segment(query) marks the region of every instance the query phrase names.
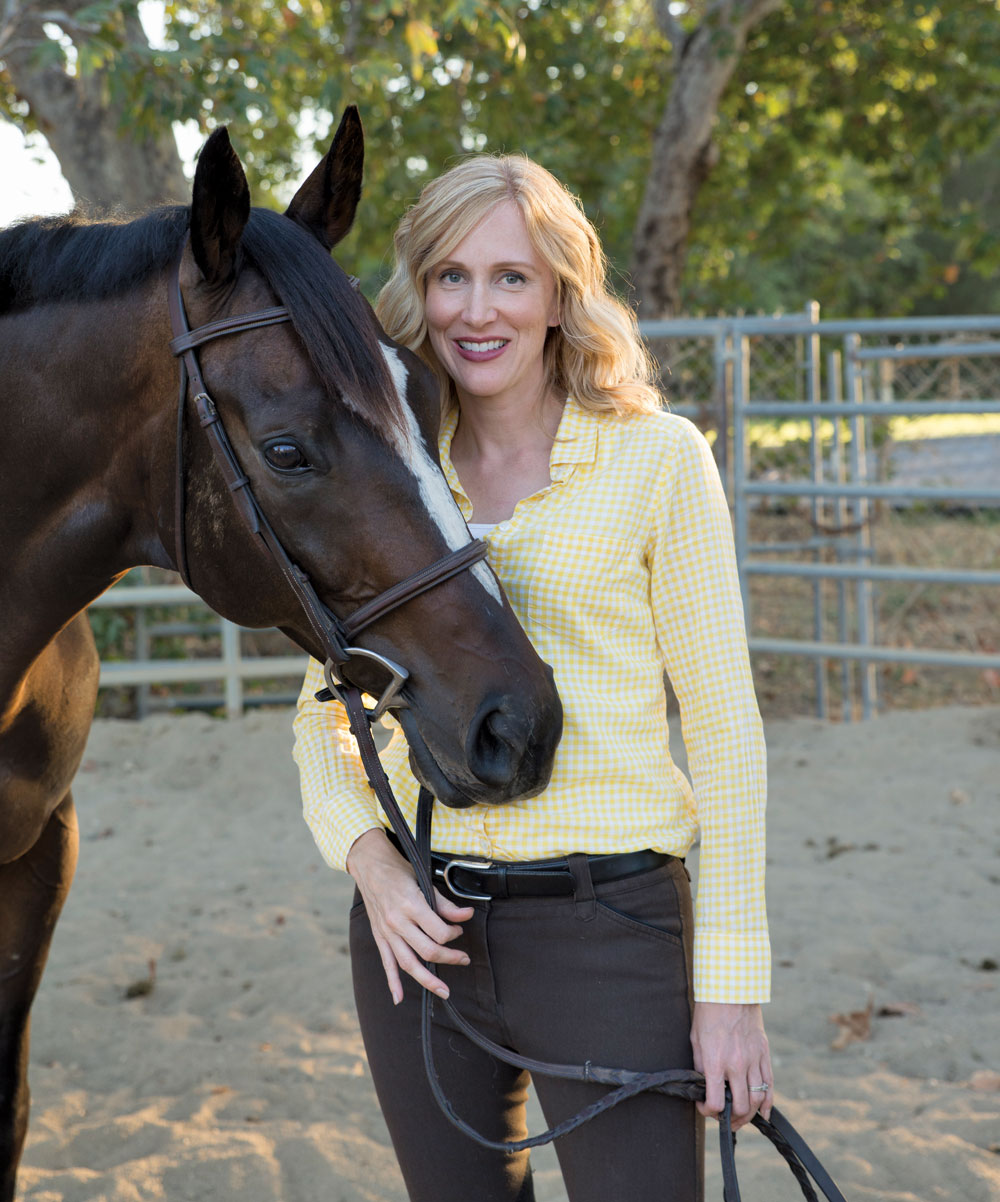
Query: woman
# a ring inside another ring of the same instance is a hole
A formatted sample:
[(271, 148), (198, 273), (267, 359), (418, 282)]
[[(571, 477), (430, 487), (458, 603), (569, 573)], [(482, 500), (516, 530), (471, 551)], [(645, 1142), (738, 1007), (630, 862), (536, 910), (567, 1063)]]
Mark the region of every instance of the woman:
[[(351, 937), (355, 992), (371, 1069), (411, 1199), (532, 1199), (528, 1155), (486, 1151), (450, 1126), (426, 1086), (418, 1036), (421, 987), (447, 997), (488, 1036), (534, 1059), (646, 1069), (695, 1067), (706, 1074), (707, 1096), (700, 1115), (718, 1115), (728, 1080), (738, 1126), (770, 1108), (771, 1066), (758, 1003), (768, 999), (769, 953), (763, 895), (765, 756), (749, 667), (728, 512), (709, 448), (691, 423), (664, 412), (632, 315), (608, 292), (600, 241), (574, 199), (548, 172), (525, 158), (480, 156), (461, 163), (427, 186), (397, 230), (395, 271), (379, 297), (378, 313), (389, 334), (421, 355), (440, 379), (443, 405), (440, 451), (443, 468), (472, 531), (486, 539), (491, 563), (539, 655), (553, 667), (564, 708), (564, 732), (550, 785), (539, 797), (496, 807), (434, 811), (435, 865), (474, 856), (504, 869), (452, 870), (433, 913), (387, 833), (349, 742), (342, 709), (311, 700), (323, 681), (318, 664), (306, 676), (296, 727), (305, 814), (324, 857), (352, 874), (358, 887)], [(702, 1120), (690, 1103), (646, 1094), (598, 1117), (556, 1144), (571, 1202), (702, 1197)], [(435, 1035), (440, 1078), (458, 1113), (494, 1140), (523, 1137), (526, 1075), (493, 1060), (440, 1020)], [(548, 1121), (557, 1123), (601, 1095), (601, 1087), (537, 1077), (534, 1084)], [(412, 823), (417, 792), (399, 730), (382, 759), (397, 797)], [(665, 669), (678, 698), (692, 784), (670, 759), (663, 685)], [(693, 923), (685, 856), (701, 828), (698, 915)]]

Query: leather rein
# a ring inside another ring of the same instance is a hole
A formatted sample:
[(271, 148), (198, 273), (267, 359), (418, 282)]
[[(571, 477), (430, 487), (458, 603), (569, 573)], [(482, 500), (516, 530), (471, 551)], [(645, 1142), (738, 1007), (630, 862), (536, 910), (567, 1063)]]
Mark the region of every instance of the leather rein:
[[(175, 496), (175, 560), (182, 579), (191, 588), (186, 548), (184, 436), (188, 394), (191, 390), (195, 412), (245, 527), (261, 540), (297, 598), (326, 656), (324, 674), (328, 687), (316, 694), (319, 701), (339, 700), (344, 704), (367, 778), (414, 871), (425, 899), (436, 910), (430, 858), (432, 794), (421, 787), (415, 838), (394, 797), (380, 761), (371, 727), (385, 711), (407, 705), (401, 691), (408, 677), (406, 669), (386, 657), (350, 644), (353, 638), (382, 617), (483, 559), (488, 551), (482, 540), (474, 540), (393, 586), (341, 620), (320, 599), (305, 572), (293, 563), (261, 510), (201, 374), (195, 348), (215, 339), (292, 321), (287, 308), (279, 306), (221, 319), (190, 329), (180, 288), (180, 256), (168, 297), (172, 329), (171, 350), (180, 361)], [(431, 1034), (435, 997), (425, 989), (422, 1002), (422, 1047), (428, 1079), (438, 1105), (456, 1127), (485, 1147), (511, 1152), (546, 1144), (635, 1095), (649, 1090), (696, 1102), (705, 1098), (705, 1082), (701, 1072), (671, 1069), (647, 1072), (583, 1065), (559, 1065), (524, 1057), (484, 1037), (446, 1000), (439, 1000), (457, 1027), (475, 1044), (500, 1060), (533, 1073), (606, 1085), (610, 1091), (573, 1117), (536, 1136), (514, 1142), (493, 1142), (473, 1129), (455, 1111), (442, 1089), (433, 1060)], [(847, 1202), (803, 1139), (776, 1107), (767, 1121), (757, 1113), (751, 1122), (774, 1144), (797, 1180), (807, 1202), (818, 1202), (813, 1181), (829, 1202)], [(341, 668), (355, 656), (371, 660), (390, 672), (390, 681), (373, 709), (365, 708), (360, 689), (342, 679)], [(719, 1124), (725, 1202), (742, 1202), (736, 1172), (731, 1093), (727, 1085), (725, 1106)]]

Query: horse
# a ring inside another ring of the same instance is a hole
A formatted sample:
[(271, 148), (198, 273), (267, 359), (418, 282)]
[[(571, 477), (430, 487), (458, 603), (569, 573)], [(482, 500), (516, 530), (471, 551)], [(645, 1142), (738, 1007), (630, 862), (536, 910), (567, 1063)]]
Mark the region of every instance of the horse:
[[(351, 226), (360, 197), (364, 142), (358, 110), (349, 108), (329, 148), (283, 213), (252, 207), (245, 172), (224, 128), (213, 132), (198, 158), (190, 206), (161, 207), (130, 221), (69, 216), (26, 221), (0, 232), (0, 371), (4, 435), (0, 441), (0, 1175), (0, 1202), (10, 1202), (27, 1128), (29, 1014), (76, 863), (78, 834), (70, 784), (82, 757), (97, 694), (99, 662), (85, 609), (136, 564), (177, 569), (213, 610), (246, 627), (278, 627), (311, 656), (329, 660), (346, 681), (398, 708), (419, 781), (448, 805), (493, 804), (537, 794), (549, 780), (562, 714), (551, 671), (537, 656), (468, 532), (437, 459), (438, 388), (425, 364), (383, 332), (369, 305), (329, 253)], [(228, 429), (228, 459), (218, 450), (222, 419)], [(177, 401), (177, 354), (186, 364)]]

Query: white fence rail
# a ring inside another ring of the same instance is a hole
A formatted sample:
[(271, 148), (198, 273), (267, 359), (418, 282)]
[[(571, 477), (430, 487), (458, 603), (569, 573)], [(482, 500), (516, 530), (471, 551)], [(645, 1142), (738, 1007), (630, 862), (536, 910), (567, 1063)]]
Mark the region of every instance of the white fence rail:
[[(268, 680), (302, 677), (308, 661), (306, 655), (245, 656), (241, 648), (241, 627), (215, 614), (216, 622), (199, 629), (199, 633), (210, 634), (217, 630), (221, 636), (221, 655), (175, 659), (149, 657), (148, 644), (157, 632), (155, 627), (138, 640), (142, 657), (131, 660), (104, 660), (101, 665), (100, 684), (103, 688), (136, 687), (148, 691), (148, 686), (220, 681), (223, 687), (223, 703), (228, 717), (239, 716), (248, 700), (244, 687), (246, 680)], [(123, 582), (93, 601), (90, 608), (110, 608), (136, 611), (138, 631), (144, 631), (146, 610), (152, 608), (196, 607), (208, 614), (213, 613), (197, 594), (181, 584), (131, 586)], [(195, 699), (173, 696), (169, 703), (178, 706), (194, 703)], [(253, 701), (267, 701), (269, 696), (254, 696)]]

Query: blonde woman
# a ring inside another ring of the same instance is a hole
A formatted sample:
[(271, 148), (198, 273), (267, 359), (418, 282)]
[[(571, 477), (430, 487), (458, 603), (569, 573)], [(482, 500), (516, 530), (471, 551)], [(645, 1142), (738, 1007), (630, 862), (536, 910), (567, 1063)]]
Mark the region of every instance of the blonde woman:
[[(357, 881), (350, 939), (356, 998), (370, 1066), (410, 1197), (418, 1202), (531, 1200), (529, 1156), (483, 1150), (439, 1113), (425, 1079), (418, 1038), (421, 989), (446, 996), (491, 1039), (538, 1060), (646, 1069), (696, 1067), (707, 1075), (707, 1100), (698, 1106), (657, 1095), (642, 1095), (585, 1125), (556, 1144), (571, 1202), (702, 1198), (702, 1115), (718, 1115), (728, 1080), (738, 1126), (770, 1108), (771, 1065), (759, 1007), (769, 996), (769, 949), (763, 892), (765, 754), (749, 667), (728, 512), (709, 448), (691, 423), (665, 412), (632, 315), (608, 290), (599, 238), (572, 196), (544, 169), (522, 156), (478, 156), (429, 183), (396, 231), (394, 273), (379, 297), (378, 313), (389, 334), (421, 356), (441, 382), (441, 465), (472, 532), (488, 541), (490, 562), (537, 651), (553, 667), (564, 708), (564, 732), (550, 785), (538, 797), (494, 807), (434, 808), (434, 866), (471, 858), (484, 866), (451, 869), (434, 914), (393, 842), (346, 738), (342, 711), (311, 700), (323, 681), (317, 664), (307, 674), (295, 728), (306, 818), (325, 858)], [(493, 1139), (523, 1138), (527, 1077), (470, 1044), (439, 1015), (434, 1047), (443, 1086), (459, 1114)], [(537, 1077), (533, 1084), (549, 1123), (561, 1121), (601, 1095), (601, 1086)], [(382, 759), (397, 797), (413, 823), (418, 789), (399, 730)], [(690, 781), (670, 756), (663, 681), (666, 670), (679, 700)], [(700, 829), (701, 850), (696, 918), (684, 860)]]

